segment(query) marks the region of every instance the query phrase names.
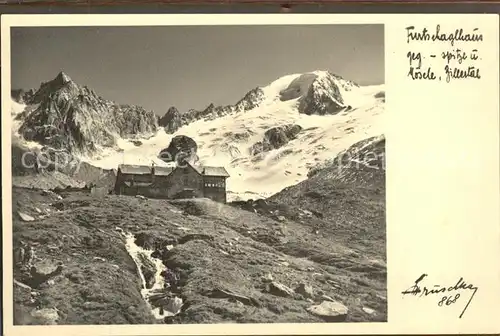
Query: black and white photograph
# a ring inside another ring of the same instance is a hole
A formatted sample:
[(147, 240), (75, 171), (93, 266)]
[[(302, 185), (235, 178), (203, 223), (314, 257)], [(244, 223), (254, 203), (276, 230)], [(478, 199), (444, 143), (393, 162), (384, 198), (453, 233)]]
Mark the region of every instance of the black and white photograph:
[(12, 164), (13, 325), (109, 325), (387, 322), (385, 112), (384, 24), (258, 25), (214, 25), (11, 27), (10, 32), (10, 112)]

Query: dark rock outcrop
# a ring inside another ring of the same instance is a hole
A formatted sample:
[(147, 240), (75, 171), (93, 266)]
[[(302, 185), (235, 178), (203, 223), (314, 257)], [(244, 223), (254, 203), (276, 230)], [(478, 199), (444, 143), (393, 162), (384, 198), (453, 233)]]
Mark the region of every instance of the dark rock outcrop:
[(160, 127), (164, 127), (165, 132), (171, 134), (175, 133), (183, 124), (180, 112), (173, 106), (169, 108), (169, 109), (165, 114), (164, 116), (159, 119), (158, 123)]
[(292, 124), (282, 126), (274, 127), (266, 131), (264, 135), (264, 139), (254, 144), (250, 149), (251, 155), (256, 155), (260, 153), (280, 148), (285, 145), (290, 141), (296, 138), (302, 129), (302, 127), (298, 125)]
[(172, 162), (181, 163), (185, 161), (193, 163), (197, 160), (197, 151), (198, 147), (194, 139), (187, 136), (181, 135), (173, 137), (168, 147), (162, 150), (159, 154), (159, 158), (166, 162)]
[(343, 98), (341, 94), (340, 90), (334, 77), (330, 76), (326, 76), (321, 78), (317, 78), (312, 82), (306, 95), (302, 97), (298, 106), (299, 112), (309, 115), (316, 114), (320, 115), (335, 114), (339, 112), (345, 107)]
[(227, 141), (232, 142), (242, 142), (247, 141), (250, 137), (250, 136), (255, 134), (255, 132), (250, 129), (240, 132), (227, 132), (223, 134), (224, 137)]
[(11, 98), (16, 102), (21, 104), (25, 104), (29, 103), (32, 99), (35, 93), (35, 89), (31, 89), (27, 91), (20, 89), (16, 89), (11, 91)]

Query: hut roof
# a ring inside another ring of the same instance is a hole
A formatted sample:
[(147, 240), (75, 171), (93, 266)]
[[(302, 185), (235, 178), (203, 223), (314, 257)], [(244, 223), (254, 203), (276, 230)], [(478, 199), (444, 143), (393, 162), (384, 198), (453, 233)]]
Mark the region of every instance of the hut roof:
[[(206, 166), (190, 165), (197, 171), (202, 175), (207, 176), (213, 176), (228, 177), (230, 176), (224, 167)], [(118, 168), (122, 174), (135, 175), (144, 175), (151, 174), (152, 167), (148, 166), (132, 165), (121, 164)], [(175, 168), (171, 167), (163, 167), (155, 166), (154, 169), (155, 175), (160, 176), (166, 176), (172, 173)]]
[(129, 187), (133, 186), (136, 187), (150, 187), (154, 185), (152, 183), (144, 182), (135, 182), (132, 184), (131, 182), (127, 181), (123, 182)]
[(151, 174), (151, 166), (147, 166), (131, 165), (122, 164), (118, 166), (118, 168), (122, 174), (126, 174), (141, 175)]
[(218, 167), (208, 166), (204, 166), (202, 169), (202, 174), (206, 176), (213, 176), (228, 177), (230, 176), (224, 167)]
[(155, 175), (162, 176), (166, 176), (170, 174), (173, 170), (175, 168), (171, 167), (155, 167)]

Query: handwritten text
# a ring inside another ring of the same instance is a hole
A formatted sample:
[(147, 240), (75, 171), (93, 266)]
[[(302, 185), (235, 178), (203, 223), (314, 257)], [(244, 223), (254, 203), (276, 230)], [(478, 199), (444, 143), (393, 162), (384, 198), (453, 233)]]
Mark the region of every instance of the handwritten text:
[[(412, 80), (445, 81), (447, 84), (454, 80), (481, 79), (480, 63), (482, 59), (480, 54), (478, 45), (484, 40), (483, 35), (478, 28), (474, 28), (469, 31), (459, 28), (446, 32), (442, 29), (440, 25), (436, 25), (432, 31), (425, 27), (418, 29), (414, 26), (410, 26), (406, 27), (406, 43), (412, 47), (406, 54), (407, 61), (409, 66), (407, 76)], [(430, 52), (427, 50), (435, 50), (436, 43), (442, 51), (438, 52)], [(455, 47), (457, 43), (462, 43), (459, 47)], [(427, 44), (428, 48), (422, 48)], [(429, 49), (430, 44), (434, 45)]]
[(423, 274), (418, 278), (417, 278), (412, 286), (402, 292), (403, 295), (412, 295), (417, 297), (440, 296), (437, 305), (440, 307), (454, 305), (460, 298), (464, 291), (468, 291), (472, 292), (459, 317), (461, 319), (479, 288), (475, 285), (466, 283), (462, 277), (453, 285), (430, 285), (421, 287), (420, 283), (429, 275)]

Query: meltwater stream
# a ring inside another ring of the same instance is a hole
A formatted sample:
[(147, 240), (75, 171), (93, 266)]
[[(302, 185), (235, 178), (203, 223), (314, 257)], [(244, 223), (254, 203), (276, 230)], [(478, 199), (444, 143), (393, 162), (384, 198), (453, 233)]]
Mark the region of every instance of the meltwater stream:
[[(177, 315), (180, 311), (183, 303), (182, 299), (170, 295), (168, 288), (169, 284), (165, 282), (162, 272), (166, 270), (166, 268), (161, 260), (151, 256), (153, 252), (152, 250), (147, 250), (135, 244), (135, 238), (133, 234), (125, 232), (121, 229), (117, 228), (126, 239), (126, 250), (135, 262), (141, 281), (141, 295), (149, 306), (156, 319), (162, 319), (169, 316)], [(143, 267), (146, 262), (155, 266), (154, 282), (151, 288), (147, 288), (147, 281), (143, 271)]]

